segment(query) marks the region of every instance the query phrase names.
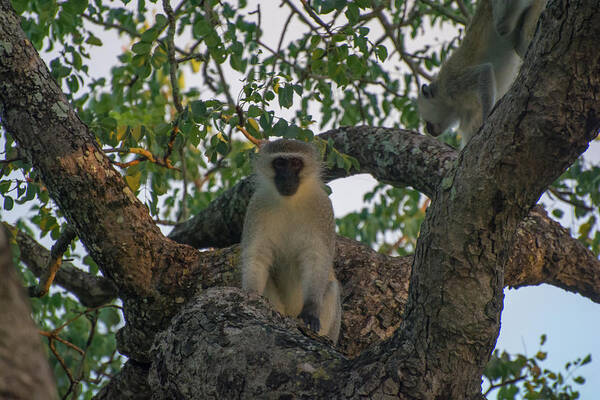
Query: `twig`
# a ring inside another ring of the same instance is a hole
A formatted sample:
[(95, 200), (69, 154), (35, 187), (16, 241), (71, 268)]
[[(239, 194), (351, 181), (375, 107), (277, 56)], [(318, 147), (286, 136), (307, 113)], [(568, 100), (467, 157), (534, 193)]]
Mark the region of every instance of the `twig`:
[(56, 331), (49, 331), (51, 332), (43, 331), (39, 331), (39, 334), (48, 338), (52, 340), (55, 340), (59, 342), (76, 351), (81, 354), (84, 354), (84, 351), (80, 348), (72, 343), (60, 337)]
[(76, 376), (77, 376), (75, 383), (71, 385), (73, 394), (72, 399), (77, 398), (79, 389), (80, 387), (79, 383), (83, 380), (84, 376), (84, 368), (87, 352), (93, 340), (96, 330), (97, 323), (98, 317), (98, 311), (96, 310), (90, 320), (91, 325), (87, 341), (81, 358)]
[(472, 16), (468, 9), (466, 7), (463, 0), (456, 0), (456, 2), (460, 10), (465, 17), (468, 21), (470, 23)]
[(198, 61), (202, 61), (205, 62), (207, 61), (204, 55), (199, 53), (195, 53), (176, 59), (176, 61), (178, 64), (190, 60), (194, 59)]
[(122, 307), (114, 304), (107, 304), (96, 307), (87, 308), (87, 309), (79, 313), (52, 331), (57, 333), (61, 331), (65, 327), (79, 318), (89, 313), (94, 312), (103, 308), (115, 308), (121, 310), (122, 310)]
[(0, 160), (0, 164), (8, 164), (13, 162), (18, 161), (24, 160), (24, 158), (20, 157), (15, 157), (10, 159)]
[[(290, 13), (284, 24), (280, 37), (278, 44), (277, 50), (277, 54), (280, 54), (283, 41), (288, 28), (292, 18), (293, 18), (294, 13), (290, 11)], [(269, 79), (269, 80), (265, 86), (263, 93), (263, 98), (267, 91), (270, 87), (273, 80), (276, 67), (277, 63), (275, 62), (274, 62), (271, 69), (271, 75)]]
[(408, 55), (405, 51), (403, 41), (397, 40), (394, 36), (394, 29), (382, 11), (377, 12), (378, 18), (384, 29), (387, 35), (392, 41), (402, 60), (406, 63), (413, 73), (417, 82), (417, 86), (419, 86), (419, 74), (429, 80), (433, 80), (433, 77), (420, 67), (410, 60)]
[[(455, 22), (463, 25), (467, 25), (469, 21), (467, 19), (451, 13), (444, 7), (430, 0), (419, 0), (423, 3), (427, 5), (431, 8)], [(462, 10), (461, 8), (461, 12), (463, 12)], [(460, 9), (460, 3), (459, 6)], [(463, 6), (464, 8), (464, 3)]]
[[(117, 24), (101, 21), (103, 20), (98, 20), (87, 14), (82, 14), (82, 18), (86, 19), (96, 25), (111, 29), (115, 29), (123, 33), (126, 33), (132, 37), (141, 38), (142, 34), (138, 32)], [(184, 55), (188, 55), (188, 52), (175, 46), (176, 51)], [(163, 40), (157, 38), (156, 41), (166, 47), (167, 47)]]
[(575, 199), (571, 199), (566, 196), (572, 195), (572, 193), (566, 192), (562, 192), (558, 190), (554, 187), (549, 187), (548, 191), (562, 201), (573, 206), (581, 208), (588, 212), (592, 212), (596, 210), (595, 209), (587, 205), (583, 202)]
[(107, 153), (113, 152), (137, 154), (143, 157), (132, 160), (128, 162), (119, 162), (111, 160), (111, 163), (122, 168), (127, 168), (138, 164), (143, 161), (149, 161), (163, 167), (181, 172), (179, 168), (173, 166), (169, 159), (164, 157), (161, 158), (157, 157), (147, 150), (142, 148), (136, 148), (134, 147), (130, 148), (117, 148), (102, 150)]
[(204, 63), (202, 69), (202, 74), (204, 79), (204, 83), (214, 92), (218, 92), (217, 88), (216, 87), (213, 83), (213, 79), (210, 79), (208, 72), (208, 67), (209, 63)]
[(217, 61), (215, 61), (215, 65), (217, 69), (221, 82), (223, 88), (223, 92), (225, 95), (228, 102), (231, 107), (234, 107), (236, 103), (235, 102), (229, 90), (229, 86), (226, 81), (223, 71), (220, 65)]
[(75, 231), (70, 225), (67, 225), (51, 249), (50, 256), (47, 262), (46, 268), (43, 275), (41, 276), (37, 287), (29, 287), (29, 293), (30, 297), (44, 297), (48, 292), (50, 287), (54, 280), (56, 274), (62, 263), (62, 257), (71, 243), (76, 237), (77, 235)]
[(325, 24), (325, 23), (315, 12), (312, 8), (306, 1), (307, 0), (300, 0), (304, 8), (311, 17), (316, 23), (324, 28), (330, 36), (333, 36), (333, 32), (330, 29), (329, 25)]
[(163, 8), (167, 16), (168, 21), (167, 42), (167, 49), (170, 68), (170, 78), (172, 89), (173, 100), (176, 110), (180, 114), (184, 111), (180, 100), (180, 96), (177, 78), (177, 62), (175, 58), (175, 52), (174, 39), (176, 28), (176, 20), (169, 0), (163, 0)]
[(129, 167), (134, 166), (138, 164), (143, 161), (147, 161), (146, 160), (145, 158), (140, 158), (127, 162), (122, 162), (112, 161), (111, 159), (111, 163), (121, 168), (125, 169)]
[(360, 113), (361, 121), (364, 124), (366, 124), (366, 120), (364, 106), (363, 108), (361, 93), (360, 89), (356, 84), (352, 85), (356, 91), (358, 104)]
[(74, 381), (73, 377), (63, 358), (59, 355), (55, 347), (54, 340), (53, 338), (49, 337), (48, 336), (49, 347), (53, 354), (56, 358), (67, 375), (69, 379), (70, 383)]
[(486, 395), (493, 390), (506, 385), (513, 384), (525, 379), (527, 377), (525, 376), (522, 376), (509, 380), (496, 384), (492, 384), (484, 394), (484, 396), (488, 396)]
[(194, 182), (195, 185), (197, 190), (200, 191), (202, 187), (216, 172), (217, 171), (222, 168), (225, 160), (225, 157), (221, 157), (215, 164), (212, 168), (207, 171), (206, 172), (202, 178), (197, 178)]
[(185, 154), (184, 150), (185, 146), (182, 146), (179, 150), (179, 156), (180, 154), (182, 176), (183, 186), (182, 200), (181, 213), (180, 217), (178, 219), (180, 222), (188, 219), (189, 211), (187, 205), (187, 186), (188, 186), (186, 165)]
[(258, 139), (254, 137), (249, 133), (247, 131), (243, 126), (237, 124), (236, 128), (252, 143), (257, 147), (259, 148), (263, 145), (265, 141), (263, 140)]
[(154, 223), (163, 225), (174, 226), (178, 224), (180, 222), (170, 221), (166, 220), (154, 219)]
[(313, 31), (316, 31), (317, 29), (304, 15), (304, 14), (300, 12), (298, 8), (289, 0), (283, 0), (284, 3), (290, 7), (290, 8), (301, 20), (303, 22)]

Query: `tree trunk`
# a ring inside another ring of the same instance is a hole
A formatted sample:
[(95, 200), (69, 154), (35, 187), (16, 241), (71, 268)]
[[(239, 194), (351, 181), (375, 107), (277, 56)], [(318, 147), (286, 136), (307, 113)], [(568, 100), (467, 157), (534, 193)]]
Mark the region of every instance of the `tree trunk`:
[(0, 398), (4, 399), (27, 400), (34, 400), (57, 399), (57, 393), (54, 381), (54, 377), (51, 371), (35, 325), (31, 318), (31, 309), (27, 298), (12, 262), (8, 232), (0, 224), (0, 290)]

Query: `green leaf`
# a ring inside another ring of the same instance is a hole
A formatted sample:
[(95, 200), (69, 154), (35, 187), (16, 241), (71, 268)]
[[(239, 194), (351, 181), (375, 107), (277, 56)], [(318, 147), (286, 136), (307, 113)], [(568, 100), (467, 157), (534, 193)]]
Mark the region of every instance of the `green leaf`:
[(159, 34), (159, 30), (157, 29), (151, 28), (147, 30), (141, 35), (141, 41), (146, 43), (150, 43), (150, 44), (156, 40)]
[(103, 43), (102, 42), (99, 38), (93, 35), (92, 33), (88, 32), (88, 38), (86, 39), (86, 43), (96, 46), (102, 46)]
[(205, 118), (208, 116), (207, 110), (206, 103), (200, 100), (196, 100), (191, 103), (191, 107), (193, 118), (195, 122), (199, 123)]
[(80, 14), (84, 12), (88, 5), (88, 1), (86, 0), (70, 0), (66, 3), (68, 3), (72, 5), (72, 11), (76, 14)]
[(388, 52), (386, 47), (382, 45), (378, 45), (375, 49), (375, 53), (377, 57), (380, 61), (384, 61), (386, 60), (388, 56)]
[(144, 55), (149, 53), (152, 47), (152, 45), (153, 44), (140, 41), (140, 42), (135, 43), (132, 47), (132, 51), (136, 54)]
[(164, 28), (168, 23), (168, 21), (167, 17), (162, 14), (157, 14), (155, 17), (156, 26), (160, 29)]
[(273, 126), (273, 130), (276, 136), (284, 136), (285, 132), (287, 131), (288, 127), (287, 121), (283, 119), (279, 119), (275, 125)]
[(250, 117), (254, 118), (259, 117), (263, 113), (262, 109), (254, 105), (250, 105), (247, 112), (247, 116)]
[(115, 130), (117, 126), (117, 121), (115, 118), (111, 117), (104, 117), (100, 122), (101, 126), (109, 130)]
[(286, 85), (284, 86), (279, 88), (278, 93), (278, 95), (279, 105), (284, 108), (289, 108), (292, 106), (293, 102), (293, 93), (294, 93), (293, 89), (291, 85)]
[(12, 183), (10, 180), (3, 180), (1, 181), (0, 182), (0, 193), (5, 193), (9, 190)]
[(589, 354), (582, 360), (580, 365), (582, 366), (587, 364), (591, 362), (592, 360), (591, 354)]
[(128, 173), (125, 177), (126, 182), (129, 187), (134, 193), (139, 189), (141, 180), (141, 171), (134, 172), (132, 175), (129, 175), (129, 171), (128, 169)]
[(8, 211), (13, 209), (14, 203), (13, 199), (9, 196), (5, 196), (4, 199), (4, 206), (3, 204), (4, 209)]
[(153, 54), (151, 61), (152, 66), (156, 69), (162, 68), (161, 67), (165, 64), (166, 64), (168, 60), (168, 56), (166, 52), (161, 46), (157, 46)]
[(349, 23), (353, 25), (357, 23), (359, 20), (360, 13), (359, 8), (354, 2), (349, 2), (347, 6), (347, 10), (345, 14), (349, 21)]

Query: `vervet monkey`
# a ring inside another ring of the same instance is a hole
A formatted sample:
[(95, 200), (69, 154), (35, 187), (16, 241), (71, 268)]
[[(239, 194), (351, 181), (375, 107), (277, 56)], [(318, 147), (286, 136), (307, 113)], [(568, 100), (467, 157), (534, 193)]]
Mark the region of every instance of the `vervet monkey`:
[(341, 314), (340, 285), (335, 276), (333, 268), (335, 245), (335, 227), (332, 205), (324, 189), (320, 174), (321, 169), (319, 153), (314, 146), (297, 140), (282, 139), (263, 144), (254, 163), (256, 187), (247, 209), (241, 242), (242, 284), (244, 289), (256, 292), (268, 298), (276, 310), (283, 314), (301, 318), (309, 328), (337, 343), (340, 328)]
[(462, 136), (463, 147), (486, 119), (497, 99), (505, 94), (517, 74), (520, 63), (519, 55), (523, 56), (535, 32), (538, 18), (544, 8), (546, 0), (480, 0), (480, 3), (460, 45), (443, 64), (436, 78), (428, 85), (422, 85), (417, 102), (420, 115), (425, 121), (427, 132), (433, 136), (439, 135), (457, 123)]

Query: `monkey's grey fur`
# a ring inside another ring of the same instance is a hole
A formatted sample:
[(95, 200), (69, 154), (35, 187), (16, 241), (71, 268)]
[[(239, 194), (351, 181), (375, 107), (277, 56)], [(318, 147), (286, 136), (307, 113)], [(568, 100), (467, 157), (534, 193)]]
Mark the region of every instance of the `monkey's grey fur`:
[(460, 45), (443, 64), (436, 78), (428, 85), (422, 85), (417, 102), (420, 115), (424, 119), (428, 133), (436, 137), (457, 123), (458, 129), (462, 136), (462, 147), (466, 144), (483, 123), (497, 100), (504, 95), (516, 76), (520, 65), (519, 56), (523, 57), (535, 32), (539, 16), (545, 6), (546, 0), (480, 0), (475, 14)]
[(263, 145), (254, 163), (256, 188), (248, 206), (242, 236), (242, 287), (267, 297), (276, 309), (283, 314), (301, 318), (308, 327), (336, 343), (339, 335), (341, 316), (340, 285), (335, 276), (333, 265), (335, 246), (335, 227), (332, 205), (324, 189), (320, 175), (321, 167), (319, 154), (314, 146), (297, 140), (281, 139)]

